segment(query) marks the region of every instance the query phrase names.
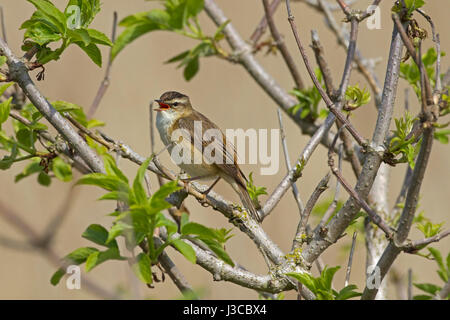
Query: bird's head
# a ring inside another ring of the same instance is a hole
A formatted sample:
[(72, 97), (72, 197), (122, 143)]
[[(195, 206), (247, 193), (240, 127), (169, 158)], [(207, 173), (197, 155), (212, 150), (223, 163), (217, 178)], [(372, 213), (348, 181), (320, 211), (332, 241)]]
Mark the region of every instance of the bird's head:
[(192, 107), (188, 96), (175, 91), (168, 91), (161, 95), (160, 99), (154, 100), (158, 103), (159, 107), (154, 110), (159, 112), (177, 114), (181, 115), (190, 112), (192, 109)]

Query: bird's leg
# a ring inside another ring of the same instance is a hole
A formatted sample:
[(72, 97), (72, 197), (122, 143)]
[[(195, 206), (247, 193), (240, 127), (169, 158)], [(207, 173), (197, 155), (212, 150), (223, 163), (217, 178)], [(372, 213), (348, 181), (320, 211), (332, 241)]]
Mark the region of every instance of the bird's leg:
[(201, 175), (203, 176), (199, 176), (187, 178), (183, 178), (179, 179), (184, 183), (185, 190), (188, 191), (188, 185), (191, 181), (200, 180), (205, 178), (209, 178), (211, 176), (209, 175)]
[(208, 189), (202, 192), (202, 194), (204, 195), (205, 199), (206, 197), (213, 188), (219, 181), (221, 179), (220, 175), (211, 185)]

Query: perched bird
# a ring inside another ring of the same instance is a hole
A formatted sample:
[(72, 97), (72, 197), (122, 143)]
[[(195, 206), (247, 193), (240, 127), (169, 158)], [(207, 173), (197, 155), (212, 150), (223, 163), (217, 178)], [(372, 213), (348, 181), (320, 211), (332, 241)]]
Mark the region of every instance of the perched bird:
[[(153, 109), (157, 112), (156, 125), (162, 141), (179, 167), (192, 177), (183, 181), (204, 180), (216, 179), (213, 183), (204, 193), (206, 195), (221, 178), (231, 185), (240, 198), (243, 204), (255, 220), (259, 221), (259, 216), (252, 200), (249, 195), (246, 186), (247, 179), (239, 167), (237, 160), (237, 154), (233, 145), (228, 141), (219, 127), (201, 113), (193, 109), (188, 96), (174, 91), (164, 92), (160, 98), (155, 101), (159, 104), (159, 108)], [(173, 152), (174, 148), (186, 150), (190, 151), (190, 157), (189, 161), (180, 161), (174, 158)], [(219, 138), (206, 139), (204, 133), (210, 129), (214, 129), (220, 134)], [(201, 130), (199, 131), (199, 123)]]

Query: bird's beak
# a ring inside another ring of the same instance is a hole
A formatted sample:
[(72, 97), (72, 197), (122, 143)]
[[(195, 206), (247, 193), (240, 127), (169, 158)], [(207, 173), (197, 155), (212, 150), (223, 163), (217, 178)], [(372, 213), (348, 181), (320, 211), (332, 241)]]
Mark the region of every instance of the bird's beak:
[(155, 100), (155, 102), (157, 102), (159, 104), (160, 108), (156, 108), (152, 110), (158, 111), (162, 111), (170, 109), (170, 105), (167, 104), (162, 102), (161, 100)]

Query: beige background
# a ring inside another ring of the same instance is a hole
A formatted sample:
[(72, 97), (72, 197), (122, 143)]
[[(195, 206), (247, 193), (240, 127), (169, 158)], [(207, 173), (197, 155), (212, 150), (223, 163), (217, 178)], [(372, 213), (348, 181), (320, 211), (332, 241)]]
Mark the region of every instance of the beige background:
[[(111, 85), (95, 117), (107, 122), (105, 132), (127, 143), (144, 156), (149, 156), (148, 102), (168, 90), (177, 90), (188, 94), (196, 108), (211, 118), (222, 128), (278, 128), (275, 104), (253, 81), (243, 68), (215, 58), (202, 59), (199, 74), (190, 82), (185, 82), (181, 71), (170, 65), (163, 64), (167, 59), (195, 45), (195, 41), (165, 32), (155, 32), (140, 38), (120, 53), (113, 66)], [(55, 269), (38, 252), (30, 253), (0, 247), (0, 299), (66, 299), (97, 298), (85, 290), (66, 290), (64, 283), (56, 287), (49, 285), (49, 279)], [(48, 63), (45, 80), (37, 85), (49, 99), (61, 99), (89, 107), (105, 72), (96, 67), (79, 48), (70, 47), (60, 61)], [(24, 168), (18, 163), (10, 170), (0, 172), (0, 201), (14, 209), (38, 230), (42, 231), (64, 199), (71, 185), (55, 181), (47, 188), (39, 186), (34, 176), (16, 184), (13, 177)], [(89, 224), (97, 222), (109, 227), (113, 219), (105, 216), (115, 208), (115, 204), (95, 201), (102, 193), (94, 187), (77, 187), (78, 193), (69, 214), (55, 240), (54, 247), (60, 256), (89, 243), (79, 236)], [(450, 173), (448, 169), (450, 154), (448, 146), (435, 143), (431, 161), (422, 189), (420, 207), (433, 222), (448, 221), (448, 206), (442, 203), (448, 200)], [(179, 297), (179, 292), (169, 279), (152, 289), (136, 283), (125, 262), (108, 262), (95, 269), (86, 276), (108, 290), (125, 292), (125, 297), (140, 298), (169, 299)], [(318, 30), (336, 82), (341, 76), (345, 55), (319, 14), (300, 3), (293, 3), (293, 9), (302, 38), (309, 41), (311, 28)], [(226, 282), (213, 282), (211, 275), (199, 267), (188, 263), (170, 248), (170, 254), (195, 288), (204, 289), (204, 298), (213, 299), (257, 298), (257, 293)], [(382, 58), (377, 70), (379, 78), (383, 80), (392, 27), (389, 11), (392, 1), (382, 1), (382, 29), (369, 31), (363, 24), (359, 34), (359, 48), (365, 57)], [(298, 219), (298, 213), (290, 191), (276, 209), (264, 222), (263, 226), (285, 253), (289, 249)], [(243, 37), (248, 38), (264, 12), (260, 1), (216, 0)], [(9, 45), (19, 55), (23, 32), (18, 29), (20, 24), (32, 14), (33, 6), (24, 0), (0, 0), (5, 12)], [(157, 2), (104, 0), (101, 11), (92, 26), (110, 35), (113, 10), (117, 11), (120, 19), (130, 14), (151, 9), (158, 6)], [(234, 236), (226, 248), (234, 258), (254, 273), (267, 273), (266, 266), (252, 242), (238, 230), (233, 229)], [(327, 173), (326, 150), (320, 147), (311, 160), (298, 184), (301, 195), (305, 202), (319, 180)], [(417, 256), (403, 255), (397, 260), (397, 269), (405, 278), (408, 266), (414, 268), (414, 280), (442, 284), (435, 271), (436, 264)], [(447, 1), (429, 1), (425, 9), (432, 16), (441, 35), (443, 51), (450, 52), (450, 43), (446, 31), (450, 30)], [(288, 91), (294, 85), (280, 56), (265, 56), (261, 52), (257, 58), (272, 76)], [(191, 219), (213, 227), (232, 227), (222, 215), (202, 207), (189, 198), (187, 204), (191, 211)], [(309, 83), (287, 23), (285, 8), (283, 4), (274, 17), (299, 67), (303, 77)], [(352, 118), (354, 125), (367, 137), (372, 133), (376, 119), (373, 102)], [(284, 117), (291, 157), (293, 162), (307, 141), (292, 121)], [(280, 149), (280, 170), (275, 176), (259, 176), (259, 166), (244, 166), (244, 172), (254, 171), (256, 185), (265, 185), (270, 193), (286, 172)], [(363, 288), (365, 257), (364, 245), (361, 240), (357, 245), (351, 282)], [(331, 266), (346, 264), (347, 256), (339, 246), (351, 243), (347, 235), (323, 255), (324, 262)], [(400, 165), (392, 171), (390, 190), (391, 204), (398, 193), (405, 169), (405, 165)], [(16, 239), (20, 238), (11, 226), (0, 220), (1, 235)], [(396, 117), (403, 111), (403, 89), (406, 84), (402, 80), (396, 105)], [(237, 200), (230, 187), (221, 182), (216, 190), (230, 199)], [(121, 166), (129, 176), (134, 176), (138, 167), (123, 160)], [(203, 12), (200, 21), (211, 34), (215, 28)], [(447, 255), (450, 242), (448, 238), (435, 246)], [(335, 287), (342, 288), (344, 273), (343, 267), (336, 275)], [(418, 110), (417, 100), (411, 96), (413, 112)], [(354, 72), (351, 83), (362, 81), (361, 77)], [(414, 228), (411, 237), (417, 239), (422, 235)], [(359, 2), (358, 8), (365, 8), (369, 0)], [(62, 9), (66, 0), (53, 1)], [(444, 71), (450, 62), (446, 56), (443, 60)], [(422, 18), (418, 22), (432, 33)], [(292, 292), (287, 294), (288, 299), (296, 297)], [(426, 40), (425, 46), (432, 46), (431, 40)], [(152, 176), (152, 186), (156, 188), (156, 180)], [(352, 177), (346, 163), (347, 176)], [(324, 197), (333, 196), (331, 190)], [(391, 292), (389, 297), (396, 298), (395, 293)], [(338, 12), (336, 19), (344, 17)], [(108, 51), (103, 47), (104, 58)], [(158, 140), (158, 149), (163, 145)]]

